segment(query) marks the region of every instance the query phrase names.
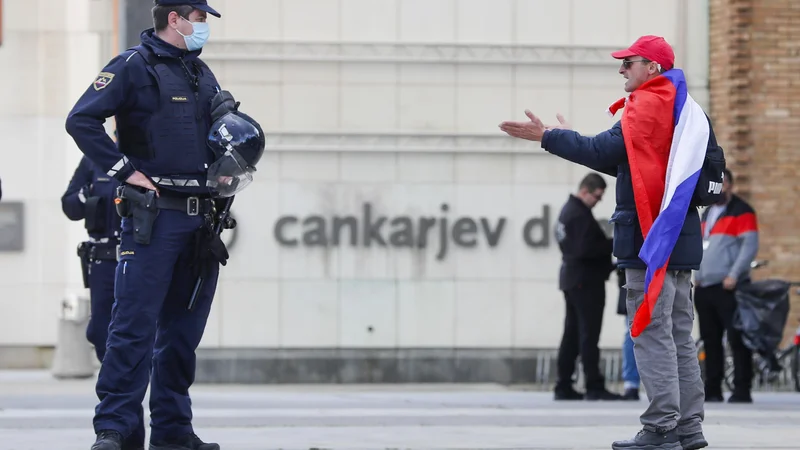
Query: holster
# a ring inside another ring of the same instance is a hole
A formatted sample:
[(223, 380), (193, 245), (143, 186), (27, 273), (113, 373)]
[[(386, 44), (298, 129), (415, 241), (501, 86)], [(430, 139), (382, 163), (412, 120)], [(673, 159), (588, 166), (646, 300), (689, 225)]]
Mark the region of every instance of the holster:
[(120, 200), (117, 204), (119, 214), (121, 202), (128, 202), (122, 209), (129, 214), (127, 217), (132, 217), (133, 223), (133, 236), (136, 243), (144, 245), (149, 245), (152, 234), (153, 224), (159, 213), (155, 199), (155, 192), (151, 190), (146, 190), (142, 192), (130, 186), (122, 185), (117, 190), (117, 196)]
[(90, 252), (92, 244), (89, 242), (83, 242), (78, 245), (77, 251), (77, 255), (80, 257), (84, 289), (85, 288), (89, 288), (89, 278)]
[(103, 207), (102, 198), (94, 196), (86, 198), (85, 205), (85, 227), (88, 233), (105, 233), (105, 212)]

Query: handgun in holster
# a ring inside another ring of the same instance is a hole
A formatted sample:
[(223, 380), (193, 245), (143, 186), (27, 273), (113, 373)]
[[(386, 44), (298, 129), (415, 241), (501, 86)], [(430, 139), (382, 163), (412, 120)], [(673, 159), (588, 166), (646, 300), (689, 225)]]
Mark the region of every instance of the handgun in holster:
[(118, 215), (122, 218), (126, 218), (130, 217), (131, 213), (130, 201), (128, 199), (125, 195), (125, 185), (121, 185), (116, 187), (116, 193), (114, 201), (116, 210)]
[(156, 197), (154, 191), (144, 189), (144, 193), (129, 185), (121, 185), (117, 187), (117, 193), (115, 201), (117, 212), (122, 218), (132, 218), (133, 222), (133, 233), (134, 241), (139, 244), (145, 245), (149, 244), (152, 233), (153, 224), (159, 213)]
[(77, 251), (77, 255), (79, 256), (81, 263), (82, 272), (84, 288), (89, 288), (89, 272), (91, 260), (91, 253), (93, 246), (91, 242), (83, 242), (78, 245)]

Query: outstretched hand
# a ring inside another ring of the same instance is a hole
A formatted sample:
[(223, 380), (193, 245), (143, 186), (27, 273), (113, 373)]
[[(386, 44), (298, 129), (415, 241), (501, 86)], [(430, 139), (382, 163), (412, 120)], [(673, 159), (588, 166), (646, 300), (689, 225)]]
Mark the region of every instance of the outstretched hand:
[(525, 114), (530, 120), (517, 122), (513, 121), (505, 121), (500, 124), (499, 128), (510, 136), (533, 141), (541, 141), (545, 131), (553, 129), (570, 129), (570, 125), (561, 114), (556, 114), (560, 125), (552, 126), (544, 125), (542, 121), (529, 110), (525, 110)]
[(559, 125), (551, 126), (549, 126), (545, 127), (549, 130), (554, 129), (572, 129), (571, 126), (566, 120), (562, 114), (558, 113), (557, 113), (556, 117), (559, 123)]

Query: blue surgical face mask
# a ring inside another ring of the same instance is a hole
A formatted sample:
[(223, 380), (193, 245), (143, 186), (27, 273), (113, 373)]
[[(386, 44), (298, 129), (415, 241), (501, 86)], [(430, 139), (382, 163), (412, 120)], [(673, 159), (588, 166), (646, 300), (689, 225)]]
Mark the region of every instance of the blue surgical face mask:
[(199, 50), (207, 41), (210, 34), (210, 30), (208, 24), (204, 22), (190, 22), (182, 17), (181, 19), (185, 20), (191, 24), (193, 28), (193, 33), (190, 35), (183, 35), (180, 31), (176, 30), (183, 37), (189, 51)]

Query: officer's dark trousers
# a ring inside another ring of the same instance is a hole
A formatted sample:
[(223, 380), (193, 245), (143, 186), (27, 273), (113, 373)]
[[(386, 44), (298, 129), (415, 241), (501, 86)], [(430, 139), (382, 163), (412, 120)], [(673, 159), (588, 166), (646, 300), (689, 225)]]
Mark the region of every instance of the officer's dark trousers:
[(191, 402), (188, 391), (194, 380), (196, 360), (195, 351), (201, 340), (205, 328), (217, 282), (219, 266), (215, 263), (207, 276), (194, 311), (188, 312), (186, 307), (195, 283), (188, 267), (192, 236), (203, 223), (203, 216), (189, 216), (180, 211), (160, 210), (153, 227), (153, 234), (149, 245), (136, 244), (133, 240), (131, 219), (123, 219), (119, 262), (116, 273), (115, 298), (106, 353), (99, 375), (96, 390), (99, 400), (94, 419), (94, 431), (115, 430), (128, 437), (136, 428), (141, 405), (150, 380), (151, 442), (185, 435), (193, 432)]
[(105, 353), (108, 330), (114, 299), (114, 285), (116, 269), (116, 261), (103, 260), (90, 263), (89, 276), (91, 307), (91, 315), (86, 332), (87, 340), (94, 346), (98, 360), (102, 362)]
[[(102, 362), (105, 355), (109, 324), (111, 319), (112, 309), (115, 300), (114, 293), (115, 274), (117, 265), (116, 261), (103, 260), (91, 263), (89, 276), (91, 303), (91, 315), (86, 334), (88, 340), (94, 347), (98, 360)], [(143, 411), (140, 404), (137, 413), (137, 420), (138, 424), (126, 440), (133, 447), (140, 447), (144, 445), (145, 437), (145, 429), (143, 417)]]
[(585, 378), (587, 391), (597, 391), (605, 389), (604, 379), (599, 370), (599, 350), (598, 345), (602, 324), (603, 314), (605, 306), (605, 286), (602, 282), (594, 285), (584, 285), (580, 287), (564, 291), (566, 306), (566, 313), (563, 335), (558, 355), (558, 378), (555, 389), (559, 391), (572, 390), (572, 379), (576, 366), (576, 359), (580, 354)]
[(706, 355), (705, 366), (706, 374), (705, 387), (706, 395), (721, 396), (724, 373), (724, 367), (725, 355), (722, 343), (723, 332), (727, 332), (727, 339), (733, 353), (734, 369), (734, 389), (737, 393), (750, 394), (753, 374), (752, 353), (742, 342), (741, 332), (732, 326), (736, 305), (735, 292), (724, 289), (721, 284), (704, 287), (696, 287), (695, 292), (695, 304), (697, 311), (700, 335), (704, 345)]

